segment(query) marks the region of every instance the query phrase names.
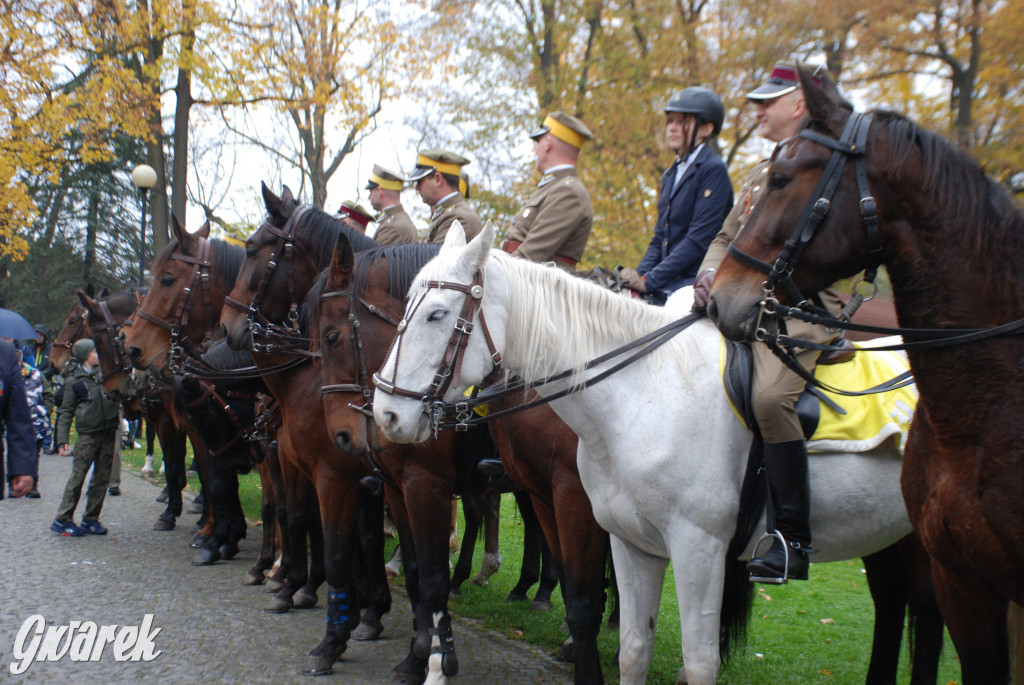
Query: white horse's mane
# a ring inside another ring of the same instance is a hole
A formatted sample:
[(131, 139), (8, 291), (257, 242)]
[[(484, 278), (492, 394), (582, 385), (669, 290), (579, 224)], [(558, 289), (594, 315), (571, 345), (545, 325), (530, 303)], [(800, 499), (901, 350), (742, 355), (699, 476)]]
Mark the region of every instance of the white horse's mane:
[[(565, 370), (556, 366), (568, 357), (574, 385), (583, 381), (586, 364), (611, 349), (638, 339), (670, 323), (676, 318), (662, 308), (624, 297), (581, 278), (574, 277), (554, 266), (537, 264), (492, 250), (488, 265), (504, 271), (508, 283), (518, 284), (508, 296), (508, 329), (526, 334), (509, 336), (505, 356), (516, 361), (517, 371), (527, 381), (537, 380)], [(687, 345), (677, 343), (688, 336), (677, 336), (674, 340), (642, 358), (641, 362), (658, 365), (668, 353), (678, 356), (679, 369), (686, 369)]]

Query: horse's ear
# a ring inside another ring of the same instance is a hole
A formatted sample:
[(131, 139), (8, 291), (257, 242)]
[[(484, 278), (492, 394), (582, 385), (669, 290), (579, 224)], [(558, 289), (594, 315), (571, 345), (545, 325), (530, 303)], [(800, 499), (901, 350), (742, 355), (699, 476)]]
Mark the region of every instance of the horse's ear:
[(91, 293), (84, 292), (80, 289), (75, 292), (81, 303), (87, 310), (92, 311), (96, 304), (96, 300), (92, 297)]
[(835, 125), (835, 120), (840, 108), (852, 111), (852, 107), (845, 101), (839, 93), (835, 83), (828, 74), (812, 75), (800, 68), (798, 72), (808, 112), (812, 120), (827, 124)]
[(141, 290), (137, 289), (133, 289), (137, 302), (137, 306), (141, 305), (142, 302), (145, 296)]
[(186, 254), (190, 253), (190, 248), (194, 242), (193, 238), (182, 225), (173, 212), (171, 214), (171, 221), (172, 237), (177, 240), (179, 245), (182, 249), (182, 252)]
[(293, 201), (295, 198), (292, 192), (288, 186), (284, 185), (281, 197), (281, 201), (284, 202)]
[(494, 238), (494, 228), (489, 220), (480, 233), (469, 242), (460, 258), (461, 261), (468, 266), (471, 274), (483, 268), (489, 255), (491, 246)]
[(199, 238), (208, 239), (210, 235), (211, 227), (210, 221), (207, 219), (194, 235)]
[(354, 265), (354, 254), (350, 242), (343, 232), (338, 232), (336, 243), (334, 248), (327, 282), (332, 287), (342, 287), (348, 284), (352, 277)]
[(85, 286), (84, 292), (91, 297), (95, 296), (94, 295), (94, 285), (90, 282), (91, 283), (87, 283), (86, 288)]
[(460, 221), (456, 219), (449, 228), (442, 246), (442, 252), (454, 250), (460, 250), (465, 247), (467, 243), (464, 229)]
[(105, 298), (105, 297), (109, 296), (109, 292), (107, 288), (105, 286), (99, 293), (97, 296), (97, 299)]
[(283, 200), (273, 193), (265, 183), (261, 182), (261, 191), (267, 211), (271, 214), (276, 216), (280, 216), (280, 209), (283, 203)]

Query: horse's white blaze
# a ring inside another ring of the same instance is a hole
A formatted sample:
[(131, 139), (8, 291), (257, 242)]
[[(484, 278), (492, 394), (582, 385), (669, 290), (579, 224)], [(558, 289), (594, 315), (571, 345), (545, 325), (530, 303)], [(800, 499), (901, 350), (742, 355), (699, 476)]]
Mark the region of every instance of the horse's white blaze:
[[(719, 668), (718, 641), (726, 548), (734, 530), (742, 477), (751, 436), (727, 404), (719, 372), (720, 335), (706, 320), (691, 326), (657, 351), (598, 384), (552, 403), (553, 408), (580, 437), (578, 456), (580, 474), (599, 523), (612, 534), (612, 549), (620, 581), (622, 609), (620, 666), (623, 684), (645, 682), (665, 568), (672, 559), (676, 575), (686, 680), (692, 685), (714, 683)], [(484, 269), (483, 311), (505, 369), (529, 380), (574, 368), (578, 380), (594, 372), (584, 372), (585, 362), (671, 322), (672, 313), (618, 296), (556, 270), (489, 251), (494, 232), (488, 227), (466, 246), (452, 234), (438, 257), (423, 268), (410, 292), (410, 310), (422, 298), (402, 337), (396, 377), (394, 349), (380, 374), (407, 389), (427, 390), (465, 297), (458, 291), (425, 288), (426, 281), (470, 282), (478, 268)], [(868, 454), (826, 454), (811, 459), (812, 521), (816, 562), (855, 558), (888, 546), (911, 531), (899, 489), (900, 458), (894, 440)], [(379, 392), (374, 397), (375, 417), (391, 439), (426, 439), (431, 426), (419, 401)], [(468, 386), (476, 384), (492, 369), (483, 336), (475, 332), (467, 347), (459, 386), (451, 388), (445, 400), (454, 401)], [(541, 389), (544, 394), (560, 389), (557, 384)]]

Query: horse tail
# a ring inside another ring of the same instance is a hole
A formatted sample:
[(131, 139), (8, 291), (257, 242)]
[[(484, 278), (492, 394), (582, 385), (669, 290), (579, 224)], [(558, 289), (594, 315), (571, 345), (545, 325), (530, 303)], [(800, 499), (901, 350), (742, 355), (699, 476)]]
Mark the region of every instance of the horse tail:
[(731, 556), (726, 562), (721, 614), (719, 652), (723, 663), (727, 660), (733, 645), (744, 645), (746, 638), (746, 632), (754, 595), (754, 584), (750, 582), (745, 562)]

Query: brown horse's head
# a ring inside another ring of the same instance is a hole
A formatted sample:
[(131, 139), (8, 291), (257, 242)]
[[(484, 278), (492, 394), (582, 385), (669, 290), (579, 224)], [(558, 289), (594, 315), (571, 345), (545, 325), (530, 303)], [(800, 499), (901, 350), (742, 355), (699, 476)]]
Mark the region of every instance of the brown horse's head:
[[(194, 234), (188, 233), (172, 214), (172, 240), (154, 260), (149, 291), (140, 305), (132, 326), (126, 331), (125, 348), (133, 366), (145, 371), (161, 362), (170, 346), (173, 327), (178, 327), (180, 334), (194, 341), (200, 340), (207, 334), (219, 311), (219, 306), (207, 301), (210, 287), (209, 266), (204, 267), (196, 261), (204, 258), (208, 264), (211, 258), (207, 243), (211, 226), (208, 221)], [(202, 277), (204, 270), (206, 278), (204, 283)], [(223, 302), (223, 294), (218, 298)]]
[[(735, 248), (770, 267), (774, 264), (806, 211), (818, 198), (816, 190), (834, 150), (816, 141), (797, 134), (778, 149), (768, 170), (767, 187), (733, 242)], [(848, 155), (828, 212), (796, 264), (792, 279), (798, 289), (810, 296), (836, 280), (854, 274), (864, 266), (865, 232), (861, 224), (858, 187), (855, 177), (855, 157)], [(727, 338), (752, 341), (759, 316), (767, 273), (729, 254), (722, 262), (715, 276), (707, 312)], [(839, 141), (852, 110), (829, 82), (819, 86), (801, 70), (801, 80), (808, 111), (804, 129)], [(869, 164), (867, 168), (871, 189), (877, 192), (883, 191)], [(781, 301), (788, 300), (785, 287), (775, 287), (773, 295)]]
[[(59, 373), (68, 360), (73, 343), (82, 338), (89, 337), (89, 332), (86, 322), (87, 310), (77, 297), (69, 309), (63, 321), (61, 328), (52, 345), (48, 360)], [(93, 286), (90, 282), (82, 292), (93, 298), (95, 294)], [(101, 297), (106, 297), (107, 293), (105, 289), (101, 292)]]
[(105, 298), (94, 299), (81, 290), (77, 291), (79, 301), (85, 311), (85, 320), (89, 335), (94, 341), (100, 364), (100, 382), (106, 392), (116, 397), (127, 398), (131, 395), (130, 382), (130, 366), (124, 353), (123, 342), (120, 338), (122, 325), (136, 311), (143, 294), (133, 288)]

